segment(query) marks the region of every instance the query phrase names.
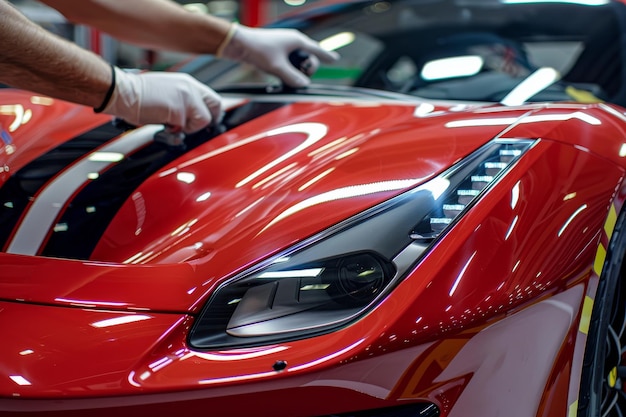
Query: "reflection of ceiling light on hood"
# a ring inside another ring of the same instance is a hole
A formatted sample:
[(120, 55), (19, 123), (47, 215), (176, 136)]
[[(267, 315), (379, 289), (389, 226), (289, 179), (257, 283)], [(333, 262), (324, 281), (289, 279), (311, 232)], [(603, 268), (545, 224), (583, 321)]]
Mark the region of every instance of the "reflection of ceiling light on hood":
[(18, 385), (23, 386), (25, 386), (32, 385), (30, 381), (27, 380), (27, 379), (20, 375), (10, 375), (9, 378)]
[(31, 96), (30, 101), (34, 104), (42, 105), (47, 106), (51, 106), (54, 102), (53, 98), (38, 96)]
[(176, 178), (180, 181), (185, 183), (190, 184), (195, 181), (196, 177), (193, 173), (185, 172), (181, 172), (177, 173)]
[(91, 323), (91, 326), (98, 328), (101, 328), (114, 326), (124, 324), (151, 319), (151, 316), (136, 314), (138, 315), (127, 315), (98, 321)]
[(119, 162), (124, 158), (124, 154), (117, 152), (112, 152), (98, 151), (91, 154), (88, 158), (90, 161), (97, 162)]
[(354, 33), (350, 32), (342, 32), (331, 36), (319, 42), (320, 46), (324, 49), (328, 51), (333, 51), (341, 48), (352, 43), (354, 41), (355, 37)]
[(285, 4), (289, 5), (290, 6), (300, 6), (305, 4), (306, 0), (284, 0)]
[(475, 75), (482, 69), (483, 63), (482, 57), (475, 55), (469, 55), (463, 56), (452, 57), (434, 60), (426, 63), (422, 69), (421, 76), (426, 80), (436, 80), (457, 77), (463, 77)]

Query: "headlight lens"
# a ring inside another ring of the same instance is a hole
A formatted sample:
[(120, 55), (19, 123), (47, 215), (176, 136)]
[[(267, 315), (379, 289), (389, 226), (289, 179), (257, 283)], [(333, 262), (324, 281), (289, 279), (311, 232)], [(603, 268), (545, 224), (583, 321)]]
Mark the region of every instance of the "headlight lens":
[(518, 157), (533, 145), (531, 140), (497, 140), (492, 141), (437, 177), (414, 189), (354, 217), (312, 238), (250, 270), (227, 281), (216, 290), (190, 332), (190, 346), (202, 349), (218, 349), (253, 346), (301, 338), (332, 331), (353, 321), (367, 312), (411, 270), (436, 239), (443, 235), (460, 216), (479, 199), (481, 194), (496, 182)]

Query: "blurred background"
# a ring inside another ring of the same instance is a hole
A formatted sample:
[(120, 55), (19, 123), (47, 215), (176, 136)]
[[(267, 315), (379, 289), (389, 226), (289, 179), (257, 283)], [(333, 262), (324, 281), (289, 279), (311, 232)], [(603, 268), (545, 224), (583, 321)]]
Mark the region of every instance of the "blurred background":
[[(47, 29), (88, 49), (100, 55), (108, 61), (123, 68), (164, 69), (188, 58), (185, 54), (156, 52), (139, 48), (116, 40), (89, 27), (70, 23), (57, 11), (45, 5), (34, 0), (13, 0), (12, 3), (17, 7), (29, 18)], [(207, 13), (233, 21), (237, 21), (248, 26), (260, 26), (273, 20), (277, 17), (295, 10), (317, 0), (212, 0), (207, 2), (176, 0), (190, 11), (197, 13)]]

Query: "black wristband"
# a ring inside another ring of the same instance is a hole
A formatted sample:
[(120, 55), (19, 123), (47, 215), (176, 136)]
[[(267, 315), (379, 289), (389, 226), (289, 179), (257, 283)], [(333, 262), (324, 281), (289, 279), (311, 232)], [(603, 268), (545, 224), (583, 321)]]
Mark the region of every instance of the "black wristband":
[(111, 67), (112, 75), (111, 83), (108, 90), (102, 103), (99, 107), (93, 109), (95, 113), (100, 113), (107, 107), (115, 89), (116, 83), (116, 73), (114, 65), (111, 64), (110, 67)]

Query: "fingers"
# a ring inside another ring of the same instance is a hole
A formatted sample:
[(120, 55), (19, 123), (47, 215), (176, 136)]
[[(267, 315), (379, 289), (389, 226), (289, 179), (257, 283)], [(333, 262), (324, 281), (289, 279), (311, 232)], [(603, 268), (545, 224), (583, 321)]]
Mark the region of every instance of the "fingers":
[(291, 87), (296, 88), (304, 87), (310, 84), (310, 78), (294, 67), (293, 67), (289, 61), (285, 60), (285, 63), (276, 70), (275, 75), (282, 79), (284, 83)]
[(313, 56), (314, 56), (324, 63), (332, 63), (338, 60), (341, 56), (335, 51), (329, 51), (322, 48), (319, 43), (316, 42), (309, 38), (306, 38), (303, 43), (299, 48)]
[(221, 123), (224, 113), (224, 109), (221, 97), (213, 90), (201, 84), (205, 87), (203, 97), (203, 101), (211, 116), (211, 121), (215, 124)]
[(176, 73), (146, 72), (140, 74), (124, 73), (117, 78), (116, 88), (109, 104), (104, 112), (121, 118), (130, 123), (138, 125), (149, 124), (165, 124), (182, 130), (186, 133), (192, 133), (200, 130), (219, 120), (223, 111), (221, 98), (217, 93), (188, 74)]
[[(223, 57), (234, 60), (248, 63), (264, 71), (279, 77), (286, 84), (292, 87), (303, 87), (310, 83), (309, 76), (313, 75), (319, 66), (319, 62), (331, 63), (339, 59), (339, 54), (334, 51), (326, 51), (320, 44), (303, 33), (295, 29), (280, 29), (250, 28), (242, 25), (238, 25), (232, 37), (220, 50)], [(289, 54), (300, 49), (310, 55), (310, 64), (308, 68), (303, 68), (305, 74), (289, 62)]]
[(221, 98), (215, 91), (194, 79), (190, 79), (190, 90), (191, 98), (187, 103), (185, 123), (182, 130), (186, 133), (194, 133), (210, 125), (219, 123), (222, 117), (223, 109)]

